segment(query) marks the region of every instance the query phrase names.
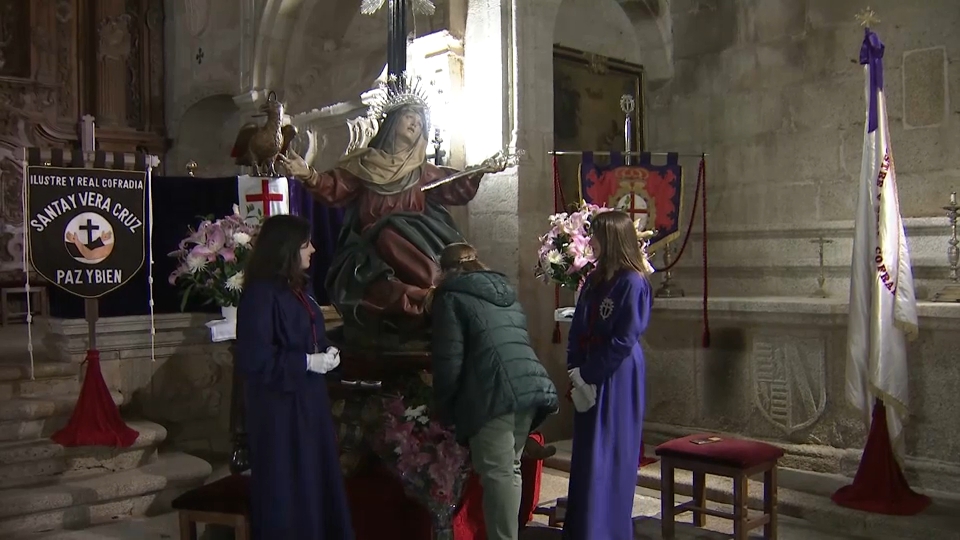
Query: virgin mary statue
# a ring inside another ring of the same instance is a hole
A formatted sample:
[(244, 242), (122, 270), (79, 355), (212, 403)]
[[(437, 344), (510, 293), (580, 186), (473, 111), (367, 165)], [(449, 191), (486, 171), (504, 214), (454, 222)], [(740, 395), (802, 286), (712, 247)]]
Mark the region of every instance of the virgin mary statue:
[(330, 298), (344, 319), (344, 337), (349, 341), (385, 347), (400, 346), (426, 338), (425, 314), (439, 277), (438, 257), (442, 249), (450, 243), (463, 242), (464, 238), (445, 207), (449, 205), (465, 205), (475, 197), (483, 174), (502, 171), (506, 163), (501, 159), (490, 158), (472, 173), (424, 190), (425, 186), (455, 174), (456, 170), (431, 164), (426, 159), (428, 125), (426, 99), (409, 83), (389, 86), (386, 96), (372, 113), (380, 119), (379, 130), (366, 147), (345, 155), (334, 169), (319, 173), (293, 152), (279, 159), (289, 175), (300, 181), (316, 200), (330, 206), (345, 207), (345, 217), (325, 285)]

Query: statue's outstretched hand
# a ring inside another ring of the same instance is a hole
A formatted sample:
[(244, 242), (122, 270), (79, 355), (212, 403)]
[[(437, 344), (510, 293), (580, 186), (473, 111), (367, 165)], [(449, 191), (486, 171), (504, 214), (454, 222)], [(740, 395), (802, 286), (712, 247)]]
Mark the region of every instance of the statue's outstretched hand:
[(498, 173), (504, 171), (507, 165), (506, 160), (502, 152), (498, 152), (498, 153), (485, 160), (481, 163), (481, 167), (488, 172), (493, 173)]
[(300, 181), (307, 181), (312, 175), (312, 171), (303, 158), (291, 149), (288, 152), (291, 156), (278, 155), (277, 158), (282, 168), (286, 171), (287, 175), (292, 177)]
[(518, 166), (519, 158), (525, 153), (522, 149), (518, 149), (512, 152), (505, 150), (501, 151), (482, 162), (481, 167), (486, 171), (492, 173), (498, 173), (504, 171), (506, 168)]

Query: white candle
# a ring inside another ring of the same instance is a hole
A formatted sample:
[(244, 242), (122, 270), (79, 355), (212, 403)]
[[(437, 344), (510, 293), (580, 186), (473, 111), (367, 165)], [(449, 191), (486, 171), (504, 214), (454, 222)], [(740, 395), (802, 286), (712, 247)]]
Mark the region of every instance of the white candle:
[(951, 205), (955, 205), (957, 201), (957, 194), (956, 192), (952, 192), (950, 196), (950, 201)]

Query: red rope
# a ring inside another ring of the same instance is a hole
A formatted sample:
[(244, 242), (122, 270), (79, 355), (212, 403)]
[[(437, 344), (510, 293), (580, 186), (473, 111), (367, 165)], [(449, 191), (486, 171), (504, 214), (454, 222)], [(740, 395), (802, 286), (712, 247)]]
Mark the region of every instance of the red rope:
[[(563, 196), (558, 163), (558, 158), (555, 154), (552, 159), (554, 191), (554, 212), (558, 214), (565, 205), (563, 202)], [(555, 325), (552, 338), (553, 343), (558, 344), (562, 342), (562, 337), (559, 322), (555, 320)], [(555, 284), (555, 309), (560, 309), (560, 286)]]
[(701, 216), (702, 226), (702, 253), (703, 295), (703, 321), (702, 344), (703, 348), (709, 348), (711, 339), (709, 327), (708, 312), (708, 259), (707, 236), (707, 220), (706, 174), (705, 155), (702, 155), (699, 167), (698, 177), (703, 179), (701, 192), (702, 198), (702, 212)]

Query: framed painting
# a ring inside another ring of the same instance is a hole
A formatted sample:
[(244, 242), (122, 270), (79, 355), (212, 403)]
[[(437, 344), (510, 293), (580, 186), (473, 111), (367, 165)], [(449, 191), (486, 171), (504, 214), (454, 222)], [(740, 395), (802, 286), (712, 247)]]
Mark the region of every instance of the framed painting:
[[(558, 151), (626, 151), (625, 128), (625, 115), (620, 105), (622, 95), (634, 96), (635, 106), (632, 115), (632, 138), (630, 151), (645, 151), (644, 129), (643, 66), (565, 47), (555, 44), (553, 57), (554, 119), (554, 149)], [(568, 206), (580, 200), (579, 172), (580, 155), (562, 155), (557, 158), (564, 199)], [(597, 161), (603, 163), (607, 158), (598, 155)]]

